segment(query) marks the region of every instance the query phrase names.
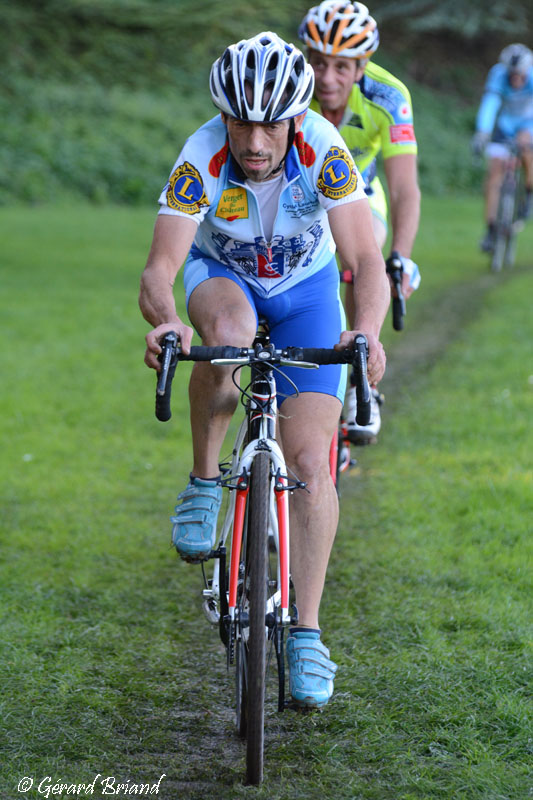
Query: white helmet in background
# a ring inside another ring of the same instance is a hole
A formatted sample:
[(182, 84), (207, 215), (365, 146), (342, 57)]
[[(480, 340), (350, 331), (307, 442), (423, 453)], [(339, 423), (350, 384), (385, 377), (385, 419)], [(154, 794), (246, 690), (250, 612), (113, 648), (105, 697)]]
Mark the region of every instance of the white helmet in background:
[(533, 65), (533, 52), (526, 46), (520, 43), (517, 43), (506, 46), (502, 51), (499, 58), (500, 62), (506, 66), (509, 72), (515, 73), (519, 73), (523, 75), (527, 74)]
[(301, 40), (309, 47), (326, 55), (334, 55), (360, 59), (367, 59), (377, 50), (379, 43), (379, 34), (376, 21), (370, 16), (368, 9), (364, 4), (356, 2), (339, 2), (339, 0), (325, 0), (318, 5), (311, 8), (303, 19), (298, 32)]
[(210, 77), (210, 88), (213, 102), (223, 113), (241, 120), (265, 123), (293, 118), (307, 110), (313, 95), (314, 81), (314, 72), (301, 51), (292, 44), (285, 43), (276, 33), (264, 32), (250, 39), (241, 41), (228, 47), (212, 66)]

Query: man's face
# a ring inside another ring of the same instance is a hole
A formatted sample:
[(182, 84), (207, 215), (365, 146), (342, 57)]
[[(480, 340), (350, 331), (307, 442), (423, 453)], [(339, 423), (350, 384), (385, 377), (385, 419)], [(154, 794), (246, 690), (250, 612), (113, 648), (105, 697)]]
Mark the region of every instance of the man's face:
[(231, 153), (249, 180), (260, 182), (266, 180), (282, 161), (286, 153), (288, 142), (289, 121), (285, 120), (269, 123), (260, 123), (244, 121), (228, 116), (222, 115), (227, 127)]
[(526, 75), (523, 73), (514, 71), (509, 73), (509, 81), (513, 89), (521, 89), (525, 85), (526, 79)]
[(323, 54), (315, 50), (309, 50), (309, 62), (314, 69), (315, 77), (315, 95), (323, 111), (334, 111), (345, 110), (354, 82), (359, 81), (363, 75), (366, 61), (362, 67), (357, 59)]

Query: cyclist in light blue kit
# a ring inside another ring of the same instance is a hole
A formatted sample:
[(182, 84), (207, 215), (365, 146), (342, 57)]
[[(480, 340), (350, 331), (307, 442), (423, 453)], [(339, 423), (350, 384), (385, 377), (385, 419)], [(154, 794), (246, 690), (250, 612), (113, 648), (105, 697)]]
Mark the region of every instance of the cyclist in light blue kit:
[(476, 131), (472, 139), (472, 148), (475, 154), (485, 153), (489, 160), (485, 189), (485, 218), (487, 226), (486, 234), (480, 244), (482, 251), (491, 252), (494, 246), (495, 228), (499, 194), (504, 172), (504, 164), (509, 154), (509, 142), (514, 141), (520, 146), (525, 178), (525, 202), (519, 214), (524, 218), (531, 217), (533, 189), (533, 52), (523, 44), (516, 43), (508, 46), (501, 52), (499, 62), (490, 69), (476, 120)]
[[(368, 378), (376, 384), (385, 372), (385, 355), (378, 338), (390, 297), (383, 258), (372, 231), (372, 218), (362, 179), (337, 129), (308, 108), (313, 94), (314, 73), (299, 50), (268, 31), (228, 47), (212, 67), (210, 85), (212, 100), (221, 113), (188, 138), (159, 199), (160, 208), (149, 258), (141, 280), (140, 306), (145, 319), (155, 328), (147, 334), (146, 365), (157, 370), (162, 336), (174, 330), (188, 353), (193, 332), (177, 315), (172, 286), (183, 261), (188, 317), (206, 345), (252, 346), (259, 315), (267, 318), (274, 346), (330, 347), (351, 345), (358, 331), (367, 335), (369, 343)], [(346, 373), (334, 365), (315, 370), (292, 370), (299, 395), (281, 375), (277, 378), (281, 437), (287, 466), (307, 484), (308, 492), (296, 492), (291, 501), (291, 568), (299, 625), (290, 632), (287, 649), (292, 697), (300, 706), (317, 707), (329, 702), (336, 668), (320, 638), (319, 607), (338, 518), (338, 500), (329, 469), (329, 445), (336, 430), (344, 396)], [(188, 485), (179, 496), (172, 531), (173, 543), (183, 559), (197, 562), (208, 557), (215, 542), (217, 517), (221, 502), (219, 453), (239, 396), (230, 368), (196, 363), (189, 386), (194, 462)], [(353, 331), (345, 331), (335, 250), (358, 275), (356, 318)]]

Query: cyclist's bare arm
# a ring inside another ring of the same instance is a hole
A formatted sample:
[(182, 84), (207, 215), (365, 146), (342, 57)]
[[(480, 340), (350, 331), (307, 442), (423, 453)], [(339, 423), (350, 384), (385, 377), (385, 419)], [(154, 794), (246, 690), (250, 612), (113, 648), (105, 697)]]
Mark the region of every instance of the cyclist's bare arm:
[(390, 301), (390, 290), (386, 274), (384, 260), (373, 233), (371, 211), (367, 199), (361, 199), (348, 204), (335, 207), (328, 212), (330, 227), (342, 262), (348, 266), (356, 277), (354, 288), (356, 307), (354, 331), (342, 333), (340, 344), (347, 348), (353, 340), (356, 331), (366, 335), (369, 345), (368, 375), (370, 383), (378, 383), (385, 371), (385, 355), (378, 338)]
[(177, 315), (173, 290), (175, 278), (189, 251), (197, 231), (197, 223), (182, 216), (159, 215), (156, 221), (151, 249), (146, 266), (141, 278), (139, 304), (143, 315), (155, 328), (146, 335), (147, 348), (144, 361), (149, 367), (159, 371), (160, 364), (157, 358), (161, 351), (160, 340), (170, 329), (178, 333), (183, 351), (188, 352), (193, 332)]
[[(390, 214), (392, 233), (391, 251), (397, 251), (402, 256), (410, 258), (419, 225), (420, 211), (420, 191), (418, 186), (417, 169), (417, 156), (413, 154), (405, 154), (392, 156), (384, 161), (384, 167), (390, 202)], [(402, 286), (404, 297), (409, 297), (413, 290), (409, 285), (409, 276), (404, 274)]]

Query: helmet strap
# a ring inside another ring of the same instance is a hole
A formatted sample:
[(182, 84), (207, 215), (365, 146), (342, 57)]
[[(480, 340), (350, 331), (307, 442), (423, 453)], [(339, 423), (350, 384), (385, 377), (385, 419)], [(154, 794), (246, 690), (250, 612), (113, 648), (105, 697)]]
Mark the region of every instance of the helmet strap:
[(294, 118), (291, 117), (289, 120), (288, 141), (287, 148), (283, 157), (277, 168), (271, 172), (269, 177), (276, 175), (282, 168), (289, 153), (294, 143), (295, 137), (295, 125)]

